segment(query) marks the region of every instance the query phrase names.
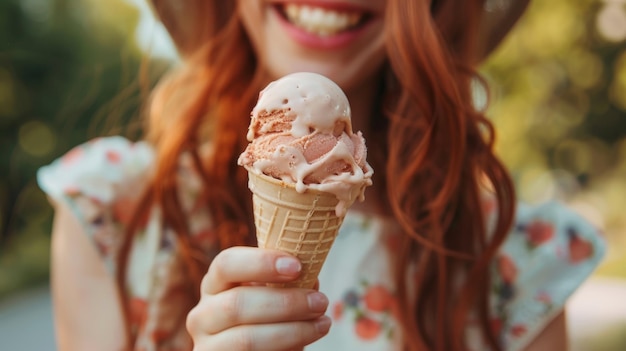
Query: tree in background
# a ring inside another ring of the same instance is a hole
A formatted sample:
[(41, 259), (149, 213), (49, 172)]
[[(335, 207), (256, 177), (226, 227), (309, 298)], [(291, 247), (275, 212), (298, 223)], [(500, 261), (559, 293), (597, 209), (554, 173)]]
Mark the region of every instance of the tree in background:
[(512, 172), (522, 199), (533, 202), (556, 198), (565, 201), (604, 228), (611, 241), (612, 255), (603, 267), (605, 273), (618, 274), (626, 278), (626, 243), (623, 238), (626, 231), (626, 218), (623, 211), (626, 203), (626, 0), (609, 0), (602, 2), (591, 0), (553, 0), (549, 1), (534, 1), (514, 32), (485, 65), (483, 72), (492, 83), (494, 99), (489, 111), (498, 129), (498, 151)]
[(142, 94), (138, 77), (142, 54), (132, 38), (138, 17), (136, 9), (120, 0), (97, 1), (93, 0), (2, 0), (0, 4), (0, 270), (0, 298), (19, 288), (44, 281), (48, 275), (49, 241), (52, 213), (47, 200), (35, 183), (36, 170), (91, 137), (123, 131), (114, 127), (129, 126), (139, 113)]

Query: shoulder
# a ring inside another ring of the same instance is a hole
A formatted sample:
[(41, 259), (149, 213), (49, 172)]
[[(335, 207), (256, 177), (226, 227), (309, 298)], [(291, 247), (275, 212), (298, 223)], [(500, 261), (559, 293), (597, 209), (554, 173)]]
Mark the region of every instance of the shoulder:
[(40, 186), (53, 200), (57, 201), (69, 196), (82, 195), (87, 196), (102, 203), (110, 203), (119, 194), (135, 189), (134, 183), (144, 180), (149, 176), (154, 156), (153, 148), (145, 142), (133, 142), (121, 137), (109, 137), (95, 139), (76, 147), (49, 165), (43, 167), (38, 171), (37, 179)]
[(531, 341), (563, 310), (566, 300), (592, 273), (600, 263), (605, 253), (606, 245), (599, 229), (593, 226), (580, 215), (558, 202), (550, 202), (535, 206), (519, 204), (513, 229), (501, 249), (493, 265), (492, 311), (496, 325), (500, 326), (503, 341), (511, 350), (518, 350)]
[(37, 179), (40, 187), (51, 199), (57, 210), (63, 209), (71, 214), (79, 225), (76, 230), (82, 232), (89, 237), (110, 269), (115, 265), (117, 252), (122, 242), (122, 237), (125, 226), (132, 216), (132, 210), (150, 176), (154, 155), (152, 148), (145, 142), (133, 142), (121, 137), (108, 137), (93, 140), (78, 146), (50, 164), (39, 169)]

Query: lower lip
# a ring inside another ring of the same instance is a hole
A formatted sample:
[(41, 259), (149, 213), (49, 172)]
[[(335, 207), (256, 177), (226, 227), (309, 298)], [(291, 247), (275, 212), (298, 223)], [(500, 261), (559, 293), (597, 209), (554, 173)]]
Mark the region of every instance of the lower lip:
[(289, 36), (298, 43), (303, 46), (315, 49), (323, 49), (328, 50), (340, 48), (348, 46), (358, 38), (372, 22), (371, 20), (359, 27), (359, 28), (329, 36), (323, 37), (306, 31), (296, 26), (284, 18), (277, 8), (273, 8), (274, 14)]

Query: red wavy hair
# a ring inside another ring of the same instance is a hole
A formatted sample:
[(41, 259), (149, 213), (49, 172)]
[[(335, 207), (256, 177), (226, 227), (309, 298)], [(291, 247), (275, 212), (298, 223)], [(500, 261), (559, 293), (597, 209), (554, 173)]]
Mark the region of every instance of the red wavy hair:
[[(470, 316), (477, 318), (485, 339), (493, 350), (501, 349), (490, 325), (488, 311), (490, 264), (510, 228), (514, 211), (514, 192), (509, 175), (493, 153), (494, 133), (491, 123), (472, 104), (471, 81), (477, 78), (474, 68), (479, 59), (477, 34), (483, 9), (483, 0), (440, 0), (436, 1), (388, 0), (386, 20), (388, 78), (381, 82), (381, 112), (371, 122), (378, 132), (368, 136), (369, 144), (381, 149), (380, 154), (372, 153), (371, 163), (377, 171), (377, 182), (385, 185), (378, 200), (388, 203), (391, 213), (404, 230), (402, 250), (395, 264), (398, 297), (402, 306), (400, 320), (408, 350), (466, 350), (464, 333)], [(118, 286), (128, 321), (127, 298), (123, 289), (129, 250), (140, 215), (155, 205), (163, 208), (164, 224), (175, 230), (181, 255), (187, 265), (190, 299), (197, 301), (200, 280), (209, 264), (189, 241), (189, 229), (178, 196), (176, 172), (181, 153), (189, 153), (204, 183), (205, 198), (217, 226), (221, 248), (254, 244), (250, 197), (245, 170), (235, 164), (237, 157), (247, 144), (245, 137), (249, 113), (267, 77), (259, 66), (236, 12), (236, 1), (189, 0), (184, 2), (153, 0), (154, 7), (185, 59), (184, 64), (160, 83), (152, 95), (146, 136), (156, 147), (156, 172), (137, 209), (135, 219), (128, 228), (117, 271)], [(494, 229), (487, 234), (480, 194), (486, 186), (493, 192), (498, 208)], [(208, 140), (218, 153), (200, 153), (201, 142)], [(413, 288), (409, 289), (407, 262), (414, 262)], [(128, 340), (132, 343), (132, 334), (129, 329)]]

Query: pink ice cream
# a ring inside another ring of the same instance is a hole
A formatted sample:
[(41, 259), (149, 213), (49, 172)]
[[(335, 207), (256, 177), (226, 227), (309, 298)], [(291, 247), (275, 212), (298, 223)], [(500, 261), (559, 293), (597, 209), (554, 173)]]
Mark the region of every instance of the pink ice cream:
[(308, 188), (335, 194), (344, 208), (355, 200), (353, 197), (355, 186), (362, 190), (358, 194), (361, 201), (365, 187), (371, 185), (372, 169), (366, 161), (366, 149), (364, 140), (360, 132), (352, 133), (350, 106), (346, 96), (336, 84), (324, 76), (312, 73), (294, 73), (271, 83), (260, 93), (258, 102), (251, 114), (251, 122), (247, 136), (250, 143), (237, 162), (254, 173), (267, 175), (294, 184), (297, 192), (305, 192)]

